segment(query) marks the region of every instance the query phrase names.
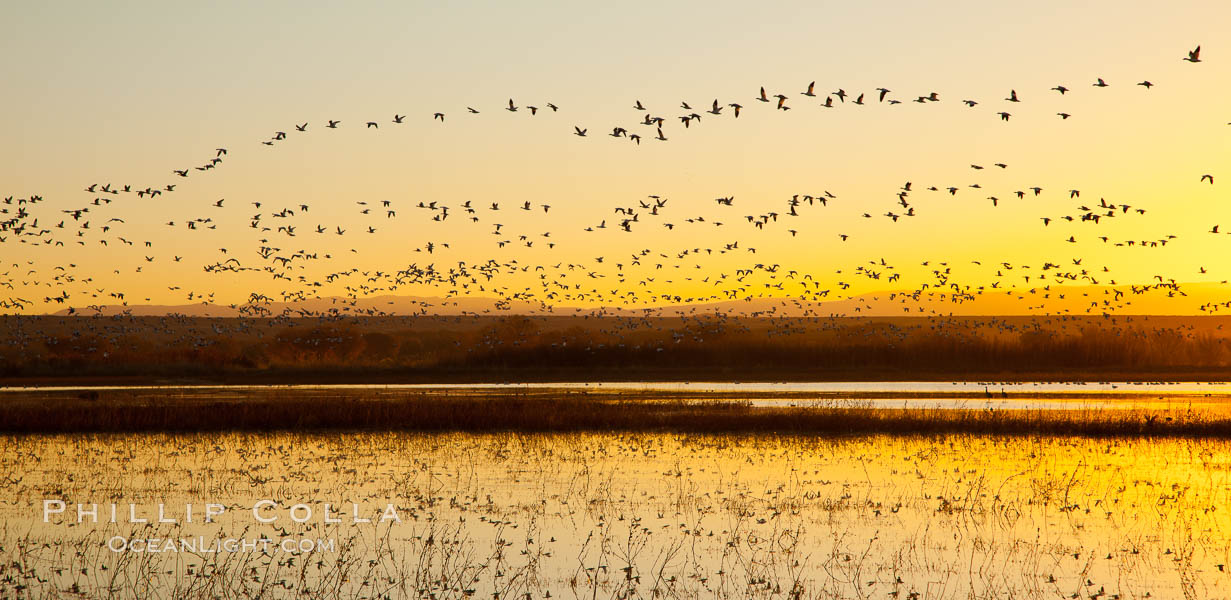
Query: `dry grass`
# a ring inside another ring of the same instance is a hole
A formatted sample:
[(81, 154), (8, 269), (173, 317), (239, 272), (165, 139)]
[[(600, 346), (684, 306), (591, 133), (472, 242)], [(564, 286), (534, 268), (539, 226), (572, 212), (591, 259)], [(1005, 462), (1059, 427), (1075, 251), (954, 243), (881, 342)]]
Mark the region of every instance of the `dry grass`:
[(0, 431), (15, 433), (108, 432), (367, 430), (379, 431), (654, 432), (833, 435), (867, 434), (926, 435), (953, 433), (1004, 435), (1199, 437), (1231, 438), (1231, 414), (1205, 410), (1087, 409), (1065, 410), (1003, 409), (867, 408), (854, 402), (812, 406), (756, 407), (745, 401), (668, 395), (587, 394), (552, 391), (540, 393), (379, 392), (325, 390), (224, 392), (203, 390), (195, 394), (118, 391), (9, 394), (0, 405)]
[(461, 317), (306, 319), (240, 319), (121, 317), (0, 317), (0, 376), (13, 381), (101, 381), (118, 379), (200, 378), (212, 381), (311, 382), (653, 379), (795, 380), (1028, 378), (1082, 380), (1117, 379), (1226, 380), (1231, 369), (1231, 321), (1223, 317), (805, 318), (719, 318), (711, 315), (691, 318)]

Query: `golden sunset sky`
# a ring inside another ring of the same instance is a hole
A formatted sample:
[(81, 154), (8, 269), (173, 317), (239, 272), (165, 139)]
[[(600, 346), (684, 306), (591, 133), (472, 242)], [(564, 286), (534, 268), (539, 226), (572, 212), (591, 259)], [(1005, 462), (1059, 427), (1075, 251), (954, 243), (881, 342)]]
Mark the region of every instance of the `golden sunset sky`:
[[(25, 208), (24, 229), (0, 232), (0, 313), (35, 314), (91, 305), (140, 304), (189, 304), (212, 292), (215, 304), (245, 303), (253, 293), (271, 297), (403, 294), (501, 296), (567, 306), (632, 305), (831, 293), (826, 299), (954, 284), (970, 292), (1091, 285), (1124, 287), (1170, 281), (1204, 290), (1199, 296), (1141, 298), (1134, 311), (1200, 315), (1204, 301), (1231, 300), (1231, 163), (1231, 4), (1214, 2), (921, 2), (629, 3), (228, 2), (9, 3), (1, 7), (0, 197), (14, 197), (0, 223)], [(446, 273), (461, 262), (471, 277), (389, 289), (390, 275), (413, 265)], [(792, 195), (835, 196), (787, 216)], [(209, 273), (202, 267), (230, 260), (265, 271)], [(1115, 218), (1068, 222), (1063, 217), (1102, 212), (1100, 201), (1115, 205)], [(620, 231), (617, 206), (639, 213), (631, 232)], [(648, 114), (664, 118), (664, 142), (641, 120)], [(652, 195), (669, 199), (656, 215), (639, 205)], [(609, 135), (616, 126), (641, 136), (640, 144)], [(216, 168), (199, 172), (219, 147), (228, 151)], [(148, 199), (134, 192), (169, 185), (176, 189)], [(497, 266), (492, 279), (472, 276), (487, 260)], [(301, 250), (317, 258), (276, 262)], [(748, 218), (779, 213), (758, 229)], [(1199, 44), (1201, 63), (1182, 60)], [(686, 129), (679, 116), (700, 114)], [(911, 181), (905, 207), (897, 195)], [(756, 100), (763, 85), (773, 102)], [(706, 113), (717, 98), (723, 114)], [(816, 97), (801, 95), (814, 80)]]

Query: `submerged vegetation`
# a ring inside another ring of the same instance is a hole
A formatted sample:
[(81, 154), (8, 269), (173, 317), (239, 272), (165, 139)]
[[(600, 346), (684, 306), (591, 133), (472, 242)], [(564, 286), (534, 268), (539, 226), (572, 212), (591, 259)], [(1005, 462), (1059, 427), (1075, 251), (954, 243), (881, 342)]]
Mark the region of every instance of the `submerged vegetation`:
[[(0, 596), (16, 598), (521, 598), (746, 598), (779, 599), (899, 598), (1212, 598), (1228, 596), (1231, 555), (1225, 511), (1231, 492), (1225, 477), (1231, 454), (1226, 442), (971, 436), (841, 438), (655, 434), (288, 434), (203, 434), (0, 436)], [(112, 552), (116, 537), (131, 539), (214, 539), (333, 540), (332, 547), (319, 552)], [(373, 507), (396, 504), (401, 522), (289, 521), (287, 506), (331, 502)], [(75, 504), (134, 503), (145, 516), (164, 503), (177, 523), (75, 522)], [(214, 523), (183, 522), (183, 503), (224, 503), (228, 511)], [(262, 498), (278, 503), (282, 519), (263, 525), (247, 509)], [(44, 523), (40, 515), (43, 499), (63, 499), (69, 511)]]

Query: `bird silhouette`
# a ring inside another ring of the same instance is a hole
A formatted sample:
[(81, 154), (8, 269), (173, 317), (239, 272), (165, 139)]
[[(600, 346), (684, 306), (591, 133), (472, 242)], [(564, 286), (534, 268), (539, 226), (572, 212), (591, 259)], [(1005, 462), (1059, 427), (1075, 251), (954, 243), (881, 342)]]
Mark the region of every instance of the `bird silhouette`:
[[(927, 222), (929, 227), (944, 222), (938, 212), (940, 204), (926, 195), (936, 191), (942, 199), (951, 203), (964, 202), (956, 198), (957, 190), (978, 189), (997, 211), (997, 220), (1021, 219), (1019, 224), (1032, 224), (1031, 231), (1037, 231), (1039, 218), (1048, 234), (1039, 247), (1037, 264), (997, 266), (997, 275), (986, 274), (987, 279), (975, 281), (985, 274), (959, 274), (957, 267), (949, 271), (946, 263), (935, 274), (943, 281), (939, 285), (963, 297), (965, 289), (973, 298), (994, 289), (1020, 295), (1023, 298), (1046, 298), (1031, 306), (1048, 306), (1057, 293), (1053, 287), (1061, 283), (1081, 282), (1088, 285), (1104, 285), (1099, 269), (1109, 273), (1103, 265), (1090, 266), (1095, 256), (1081, 257), (1049, 262), (1043, 254), (1047, 245), (1072, 244), (1075, 251), (1100, 241), (1107, 248), (1159, 248), (1174, 242), (1182, 232), (1133, 235), (1131, 240), (1113, 231), (1134, 231), (1133, 219), (1143, 226), (1137, 232), (1151, 230), (1146, 224), (1167, 224), (1167, 216), (1156, 222), (1148, 196), (1128, 203), (1110, 201), (1101, 197), (1097, 202), (1065, 202), (1064, 194), (1041, 196), (1046, 181), (1007, 181), (997, 170), (986, 170), (982, 165), (991, 164), (1006, 171), (1008, 162), (991, 162), (1001, 157), (977, 157), (973, 165), (968, 159), (951, 166), (971, 166), (979, 180), (940, 181), (956, 171), (943, 167), (928, 175), (937, 179), (929, 182), (910, 177), (921, 185), (912, 185), (910, 181), (884, 200), (885, 207), (874, 193), (858, 199), (871, 205), (845, 212), (833, 209), (843, 203), (828, 192), (818, 193), (815, 189), (777, 196), (774, 193), (741, 195), (741, 213), (749, 214), (731, 216), (734, 194), (718, 198), (712, 203), (667, 203), (665, 197), (642, 197), (633, 201), (616, 200), (618, 220), (610, 228), (592, 212), (587, 214), (594, 218), (575, 224), (593, 238), (587, 244), (605, 244), (602, 236), (625, 236), (637, 240), (633, 256), (605, 261), (571, 259), (571, 265), (561, 259), (577, 241), (544, 231), (535, 225), (549, 222), (545, 215), (551, 214), (551, 223), (568, 217), (564, 213), (586, 215), (586, 211), (611, 211), (612, 205), (599, 193), (594, 200), (568, 202), (568, 211), (550, 212), (552, 201), (503, 189), (491, 193), (490, 197), (464, 198), (455, 203), (445, 196), (412, 198), (410, 208), (397, 201), (364, 195), (366, 187), (350, 192), (358, 205), (356, 209), (332, 214), (329, 219), (307, 221), (308, 203), (280, 206), (277, 193), (251, 203), (258, 212), (252, 216), (230, 215), (240, 205), (225, 206), (223, 198), (211, 201), (217, 212), (205, 211), (217, 219), (191, 213), (192, 206), (209, 206), (201, 201), (213, 194), (210, 179), (218, 171), (239, 163), (235, 161), (251, 160), (242, 152), (222, 162), (226, 149), (216, 149), (202, 161), (184, 164), (186, 168), (155, 171), (164, 178), (187, 178), (191, 173), (193, 181), (181, 181), (177, 201), (169, 201), (177, 186), (155, 181), (125, 184), (74, 182), (73, 194), (87, 194), (67, 199), (53, 210), (39, 205), (33, 198), (5, 198), (0, 213), (0, 246), (7, 250), (29, 243), (29, 249), (48, 248), (48, 253), (58, 246), (87, 245), (91, 251), (120, 252), (125, 246), (152, 248), (132, 257), (141, 265), (114, 264), (127, 274), (144, 266), (146, 270), (139, 277), (162, 277), (162, 270), (173, 266), (186, 270), (202, 266), (193, 262), (201, 257), (208, 273), (260, 272), (271, 275), (274, 287), (261, 292), (281, 292), (284, 298), (320, 297), (332, 285), (346, 290), (348, 303), (396, 289), (399, 285), (437, 288), (442, 295), (452, 297), (475, 293), (478, 288), (503, 300), (516, 299), (541, 303), (543, 308), (568, 306), (569, 301), (587, 305), (637, 306), (658, 298), (684, 306), (695, 303), (695, 307), (717, 299), (755, 298), (762, 291), (765, 298), (796, 298), (790, 294), (791, 285), (806, 284), (799, 288), (807, 293), (800, 297), (817, 301), (832, 290), (826, 301), (843, 294), (853, 280), (821, 285), (819, 271), (807, 272), (791, 252), (770, 245), (755, 260), (781, 251), (781, 265), (772, 262), (739, 264), (739, 271), (731, 278), (717, 269), (697, 273), (696, 279), (686, 276), (707, 268), (702, 260), (726, 255), (723, 260), (755, 255), (760, 244), (747, 245), (750, 239), (707, 240), (704, 231), (721, 232), (723, 236), (740, 235), (734, 228), (747, 222), (747, 234), (775, 239), (778, 244), (809, 243), (837, 234), (840, 242), (858, 242), (844, 247), (844, 250), (857, 251), (879, 241), (872, 234), (880, 234), (884, 240), (904, 235), (901, 232)], [(630, 139), (638, 147), (644, 134), (631, 133), (640, 130), (636, 123), (654, 127), (655, 139), (667, 142), (666, 130), (673, 116), (684, 126), (678, 134), (681, 142), (701, 140), (706, 146), (721, 143), (722, 136), (752, 125), (763, 113), (756, 105), (750, 108), (752, 121), (701, 126), (702, 114), (721, 115), (725, 107), (738, 119), (745, 108), (738, 103), (724, 103), (715, 98), (707, 108), (694, 112), (689, 102), (679, 102), (685, 114), (655, 116), (637, 99), (632, 108), (645, 114), (630, 126), (610, 123), (599, 128), (609, 137)], [(865, 107), (866, 93), (845, 91), (843, 87), (830, 94), (816, 105), (797, 106), (790, 110), (787, 94), (768, 94), (763, 86), (756, 100), (768, 103), (773, 97), (787, 130), (804, 140), (815, 133), (809, 115), (814, 106), (840, 109), (826, 113), (826, 119), (864, 118), (876, 114), (888, 117), (890, 113), (877, 113), (903, 103), (889, 97), (888, 87), (876, 88), (878, 102)], [(470, 248), (453, 257), (448, 242), (437, 237), (446, 233), (491, 246), (493, 253), (483, 258), (491, 262), (475, 264), (467, 262), (450, 263), (447, 270), (441, 270), (442, 263), (428, 266), (422, 258), (404, 272), (374, 272), (367, 267), (368, 262), (357, 262), (353, 272), (349, 265), (335, 272), (336, 261), (327, 270), (325, 260), (336, 260), (344, 251), (357, 256), (414, 237), (415, 241), (404, 249), (423, 253), (417, 256), (450, 261), (471, 252)], [(902, 292), (923, 296), (939, 289), (932, 279), (916, 282), (912, 290), (909, 273), (898, 272), (884, 261), (859, 264), (857, 270), (839, 264), (848, 276), (853, 271), (859, 277), (869, 279), (868, 285), (901, 286)], [(137, 220), (123, 218), (124, 210), (162, 212), (154, 222), (172, 229), (185, 243), (173, 249), (190, 248), (183, 256), (155, 248), (158, 238), (134, 235)], [(337, 129), (341, 120), (329, 120), (324, 128), (310, 128), (308, 122), (293, 123), (294, 131), (303, 134), (289, 137), (281, 130), (259, 142), (268, 147), (260, 155), (294, 152), (291, 143), (311, 139), (326, 128)], [(189, 235), (203, 240), (214, 230), (220, 232), (233, 224), (241, 234), (250, 235), (251, 247), (243, 250), (227, 242), (230, 250), (219, 248), (205, 251), (200, 244), (193, 246)], [(1003, 100), (1017, 104), (1015, 127), (997, 131), (1027, 134), (1036, 110), (1045, 115), (1049, 108), (1023, 101), (1014, 88)], [(51, 286), (55, 291), (46, 293), (46, 304), (63, 304), (70, 301), (59, 289), (73, 289), (72, 286), (87, 287), (67, 280), (41, 281), (26, 287)], [(510, 203), (523, 211), (535, 213), (494, 226), (494, 231), (486, 226), (503, 202), (506, 215)], [(531, 135), (563, 136), (559, 126), (543, 127), (543, 119), (532, 119), (518, 126)], [(1085, 128), (1097, 124), (1085, 112), (1076, 129), (1065, 126), (1072, 143), (1083, 142), (1079, 136), (1090, 135)], [(710, 289), (689, 299), (685, 294), (675, 301), (675, 293), (699, 282), (703, 274)], [(368, 234), (371, 238), (359, 234), (366, 245), (348, 244), (325, 234), (332, 232), (340, 237), (350, 230)], [(862, 222), (856, 239), (845, 233), (835, 233), (848, 224), (850, 217), (870, 219)], [(551, 120), (547, 107), (556, 112), (559, 108), (551, 103), (521, 106), (535, 118), (541, 105), (545, 111), (544, 119)], [(1098, 102), (1113, 114), (1111, 103), (1121, 101), (1120, 92), (1101, 94)], [(392, 122), (409, 128), (425, 125), (414, 120), (404, 121), (406, 115), (393, 112)], [(911, 111), (893, 113), (899, 124), (908, 124), (921, 117)], [(460, 122), (438, 130), (439, 135), (466, 135)], [(940, 100), (937, 91), (918, 96), (912, 102), (925, 105)], [(853, 106), (861, 106), (860, 117), (840, 110), (849, 94)], [(973, 98), (961, 101), (972, 110), (961, 110), (962, 118), (981, 112)], [(687, 146), (667, 146), (637, 151), (640, 157)], [(365, 129), (379, 129), (377, 122), (344, 115), (348, 121), (365, 123)], [(470, 106), (465, 106), (468, 113), (487, 124), (489, 116)], [(483, 227), (492, 236), (470, 236), (465, 227)], [(1173, 80), (1160, 79), (1167, 83), (1164, 95), (1154, 97), (1158, 102), (1170, 97)], [(462, 108), (460, 103), (432, 115), (443, 124), (446, 111)], [(810, 82), (800, 94), (814, 98), (816, 81)], [(577, 147), (577, 152), (608, 152), (594, 149), (591, 141)], [(1200, 62), (1200, 46), (1189, 52), (1186, 61)], [(1017, 177), (1033, 177), (1015, 163), (1014, 173), (1003, 173)], [(332, 137), (330, 144), (354, 143), (347, 135)], [(282, 236), (295, 237), (297, 250), (277, 248), (288, 245)], [(1088, 228), (1103, 228), (1078, 240), (1074, 234)], [(517, 277), (541, 277), (538, 284), (532, 280), (512, 286)], [(0, 275), (0, 290), (18, 283)], [(588, 137), (586, 129), (574, 125), (573, 136)], [(945, 109), (929, 114), (927, 119), (947, 118)], [(1200, 183), (1215, 183), (1211, 173), (1200, 176)], [(373, 226), (383, 210), (386, 220), (381, 228)], [(520, 109), (510, 97), (506, 110), (516, 112)], [(1206, 272), (1186, 264), (1182, 273)], [(1010, 113), (1006, 111), (996, 113), (1002, 121), (1010, 121)], [(825, 139), (828, 148), (841, 148), (840, 142)], [(444, 224), (441, 223), (458, 212), (466, 216)], [(0, 297), (8, 311), (16, 300)], [(1069, 88), (1057, 86), (1051, 89), (1065, 96)], [(980, 262), (960, 260), (966, 270)], [(1070, 112), (1054, 112), (1062, 120), (1069, 120)], [(613, 289), (603, 290), (598, 282), (610, 281)], [(1136, 85), (1152, 89), (1153, 83), (1146, 79)], [(1069, 190), (1069, 201), (1080, 197), (1076, 189)], [(1182, 290), (1161, 288), (1179, 298)], [(1108, 87), (1103, 78), (1093, 84), (1094, 87)], [(942, 261), (930, 256), (930, 269)], [(669, 248), (687, 239), (685, 248)], [(365, 139), (380, 137), (378, 132), (360, 137)], [(1218, 225), (1211, 226), (1210, 233), (1221, 233)], [(1107, 296), (1111, 304), (1127, 302)], [(1006, 199), (1006, 208), (999, 209), (1000, 198)], [(76, 282), (83, 280), (81, 271), (75, 272)], [(534, 218), (540, 207), (544, 214), (543, 218)], [(319, 281), (314, 281), (313, 269), (318, 269)], [(569, 274), (587, 272), (584, 279)], [(1055, 99), (1058, 103), (1083, 99)], [(37, 250), (21, 250), (37, 257)], [(97, 297), (106, 295), (102, 290), (92, 293)], [(123, 294), (121, 290), (107, 290), (110, 294)], [(1099, 190), (1086, 188), (1098, 198)], [(313, 239), (315, 246), (300, 241)], [(1155, 283), (1167, 285), (1162, 277)], [(1025, 188), (1024, 183), (1041, 183)], [(382, 207), (373, 213), (377, 201)], [(944, 190), (952, 197), (943, 199)], [(317, 235), (302, 235), (303, 230)], [(108, 269), (98, 271), (100, 278)], [(1132, 291), (1115, 289), (1122, 294)], [(1155, 78), (1167, 75), (1152, 73)], [(1110, 312), (1113, 309), (1095, 305)], [(627, 105), (621, 110), (629, 114)]]

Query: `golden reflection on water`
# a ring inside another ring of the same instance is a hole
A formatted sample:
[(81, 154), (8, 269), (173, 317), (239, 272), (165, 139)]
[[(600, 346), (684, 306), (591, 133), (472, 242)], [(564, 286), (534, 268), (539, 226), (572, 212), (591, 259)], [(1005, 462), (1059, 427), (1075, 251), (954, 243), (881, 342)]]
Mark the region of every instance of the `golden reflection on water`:
[[(0, 594), (189, 597), (260, 595), (267, 597), (649, 597), (878, 598), (1016, 597), (1228, 597), (1231, 521), (1227, 514), (1231, 449), (1226, 442), (1191, 440), (871, 436), (836, 439), (660, 434), (217, 434), (0, 437)], [(335, 548), (312, 552), (204, 552), (208, 542), (221, 538), (334, 540)], [(193, 552), (113, 552), (107, 547), (117, 535), (125, 539), (200, 540)], [(118, 507), (118, 523), (75, 523), (77, 503)], [(138, 516), (155, 520), (160, 502), (176, 523), (128, 523), (130, 503)], [(205, 503), (222, 503), (227, 509), (213, 524), (200, 522)], [(43, 523), (44, 500), (63, 500), (67, 510)], [(258, 500), (273, 500), (260, 515), (280, 517), (265, 525), (250, 511)], [(288, 508), (307, 503), (313, 517), (296, 524)], [(330, 503), (341, 523), (323, 522), (323, 503)], [(402, 522), (377, 520), (390, 502)], [(183, 523), (185, 504), (196, 506), (193, 524)], [(354, 523), (351, 503), (373, 523)]]

